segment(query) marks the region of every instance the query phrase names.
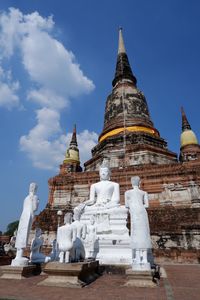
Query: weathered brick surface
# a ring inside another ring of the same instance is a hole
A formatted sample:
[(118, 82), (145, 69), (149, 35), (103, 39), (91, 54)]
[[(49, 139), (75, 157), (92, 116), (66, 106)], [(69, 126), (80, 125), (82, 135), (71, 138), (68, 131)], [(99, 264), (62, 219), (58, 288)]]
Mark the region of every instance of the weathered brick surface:
[[(191, 180), (200, 186), (200, 160), (162, 165), (130, 166), (121, 169), (117, 168), (112, 168), (111, 180), (120, 183), (120, 201), (123, 206), (124, 202), (124, 195), (125, 191), (131, 188), (131, 176), (136, 175), (140, 176), (142, 180), (142, 184), (141, 188), (147, 191), (151, 197), (150, 204), (148, 211), (151, 233), (155, 242), (153, 246), (156, 250), (156, 256), (162, 255), (165, 261), (169, 259), (168, 249), (173, 250), (171, 259), (184, 261), (191, 262), (197, 262), (199, 258), (197, 235), (199, 234), (200, 226), (200, 208), (197, 207), (193, 208), (188, 187)], [(99, 181), (99, 175), (97, 171), (65, 174), (61, 174), (49, 179), (49, 200), (46, 208), (37, 216), (35, 224), (41, 227), (43, 231), (49, 232), (56, 231), (58, 222), (57, 211), (62, 209), (64, 213), (71, 210), (79, 203), (88, 199), (89, 195), (89, 189), (92, 183)], [(181, 186), (180, 190), (175, 191), (177, 197), (176, 201), (171, 200), (171, 205), (166, 205), (162, 200), (164, 188), (162, 184), (174, 184), (175, 188)], [(184, 195), (188, 195), (186, 200)], [(59, 201), (60, 196), (60, 205), (58, 205)], [(62, 202), (66, 199), (66, 203)], [(177, 194), (180, 195), (180, 200)], [(189, 250), (189, 253), (184, 251)]]
[[(157, 262), (161, 263), (166, 262), (179, 262), (196, 263), (200, 262), (200, 208), (191, 208), (187, 207), (185, 208), (167, 207), (148, 208), (148, 213), (155, 258)], [(47, 208), (37, 216), (34, 227), (36, 224), (48, 234), (48, 232), (56, 231), (58, 222), (57, 215), (57, 209)], [(42, 250), (47, 254), (50, 252), (50, 247)], [(127, 226), (130, 228), (130, 219), (128, 218)], [(61, 221), (61, 225), (63, 222), (63, 215)], [(68, 211), (72, 211), (69, 207)], [(67, 210), (63, 210), (65, 214)]]
[(148, 213), (151, 231), (152, 234), (165, 232), (166, 233), (168, 232), (173, 233), (181, 233), (183, 229), (186, 230), (196, 229), (200, 229), (200, 208), (188, 208), (190, 207), (183, 208), (169, 207), (165, 206), (167, 207), (163, 207), (152, 209), (153, 208), (148, 209)]

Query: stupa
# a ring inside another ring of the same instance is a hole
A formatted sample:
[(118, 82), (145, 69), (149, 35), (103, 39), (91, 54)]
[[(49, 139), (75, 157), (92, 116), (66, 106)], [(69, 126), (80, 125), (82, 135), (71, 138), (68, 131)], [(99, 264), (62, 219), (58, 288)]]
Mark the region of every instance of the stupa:
[(112, 84), (113, 88), (111, 93), (108, 97), (106, 103), (103, 130), (99, 137), (99, 143), (92, 150), (92, 159), (85, 163), (85, 170), (89, 171), (98, 169), (102, 156), (108, 157), (110, 160), (111, 167), (117, 168), (125, 166), (131, 166), (147, 164), (164, 164), (176, 162), (177, 159), (176, 154), (168, 150), (166, 141), (160, 137), (159, 131), (155, 128), (151, 119), (146, 99), (144, 95), (137, 87), (137, 80), (131, 69), (125, 48), (122, 33), (122, 28), (119, 31), (119, 40), (118, 51), (115, 75)]
[(161, 137), (150, 116), (149, 110), (145, 96), (137, 87), (137, 80), (131, 68), (125, 48), (121, 29), (120, 28), (117, 61), (115, 74), (112, 84), (112, 90), (106, 101), (104, 124), (103, 129), (99, 136), (98, 144), (92, 150), (92, 158), (84, 163), (84, 171), (81, 172), (78, 146), (76, 136), (76, 129), (74, 129), (70, 145), (66, 153), (66, 157), (61, 165), (59, 174), (49, 180), (49, 199), (46, 207), (37, 217), (37, 223), (46, 234), (46, 238), (50, 241), (54, 239), (57, 226), (57, 213), (59, 209), (65, 212), (70, 211), (79, 204), (89, 199), (90, 186), (99, 181), (98, 171), (103, 159), (107, 159), (112, 172), (111, 180), (118, 183), (120, 187), (120, 205), (124, 204), (124, 192), (131, 188), (130, 180), (132, 176), (140, 176), (142, 184), (141, 188), (149, 193), (149, 205), (148, 212), (154, 255), (158, 261), (198, 262), (200, 255), (199, 247), (200, 243), (200, 223), (199, 219), (200, 205), (200, 148), (197, 139), (188, 122), (185, 114), (182, 109), (182, 126), (181, 143), (179, 161), (176, 153), (169, 150), (166, 141)]

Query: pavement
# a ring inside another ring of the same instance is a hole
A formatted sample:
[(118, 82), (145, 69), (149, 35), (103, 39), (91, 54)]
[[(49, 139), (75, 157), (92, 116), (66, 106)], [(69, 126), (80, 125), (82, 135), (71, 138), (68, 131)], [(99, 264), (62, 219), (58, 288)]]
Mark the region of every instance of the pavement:
[(125, 287), (126, 277), (120, 274), (116, 275), (110, 274), (104, 274), (101, 276), (94, 282), (83, 288), (65, 288), (41, 286), (37, 286), (38, 283), (45, 278), (45, 275), (40, 275), (23, 279), (23, 280), (0, 279), (0, 300), (72, 300), (134, 300), (151, 300), (155, 299), (162, 300), (200, 300), (200, 265), (163, 265), (161, 269), (162, 273), (162, 277), (158, 285), (154, 288)]

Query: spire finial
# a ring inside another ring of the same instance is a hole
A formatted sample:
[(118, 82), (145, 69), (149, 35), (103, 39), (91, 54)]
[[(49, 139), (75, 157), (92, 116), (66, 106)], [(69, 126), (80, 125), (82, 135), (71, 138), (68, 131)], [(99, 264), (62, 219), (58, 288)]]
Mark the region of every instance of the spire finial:
[(118, 50), (118, 54), (122, 53), (126, 53), (126, 52), (123, 39), (122, 31), (122, 27), (119, 27), (119, 41)]
[(73, 132), (72, 137), (70, 144), (70, 146), (76, 146), (77, 147), (78, 146), (77, 142), (76, 131), (76, 124), (74, 124)]
[(126, 52), (123, 39), (122, 33), (122, 29), (120, 26), (119, 31), (119, 40), (118, 51), (117, 62), (116, 67), (115, 76), (112, 82), (113, 87), (120, 81), (124, 79), (127, 80), (131, 81), (134, 85), (135, 86), (136, 86), (137, 80), (135, 76), (133, 75)]
[(73, 133), (77, 134), (76, 133), (76, 124), (74, 124)]
[(182, 131), (189, 130), (191, 130), (191, 127), (188, 121), (185, 113), (183, 107), (181, 107), (182, 121)]

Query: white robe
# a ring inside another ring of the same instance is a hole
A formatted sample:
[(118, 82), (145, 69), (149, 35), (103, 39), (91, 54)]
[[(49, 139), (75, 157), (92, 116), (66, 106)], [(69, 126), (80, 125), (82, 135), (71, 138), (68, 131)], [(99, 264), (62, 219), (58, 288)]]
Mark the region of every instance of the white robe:
[(24, 201), (22, 214), (21, 215), (19, 223), (18, 228), (15, 246), (18, 249), (22, 249), (27, 247), (28, 239), (30, 231), (32, 226), (34, 215), (34, 213), (37, 209), (39, 201), (37, 196), (35, 195), (28, 195), (25, 199)]
[(125, 204), (127, 208), (129, 208), (131, 220), (131, 245), (132, 249), (145, 249), (152, 248), (151, 243), (149, 224), (147, 212), (145, 207), (145, 203), (147, 208), (148, 204), (148, 197), (147, 193), (143, 191), (138, 188), (133, 188), (135, 189), (129, 190), (125, 193)]

